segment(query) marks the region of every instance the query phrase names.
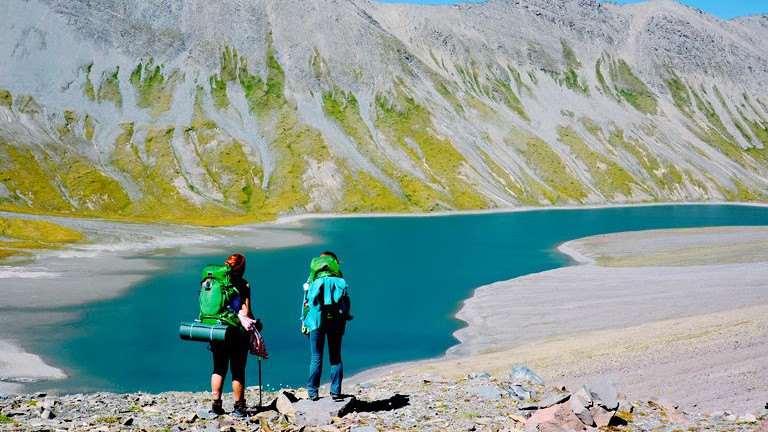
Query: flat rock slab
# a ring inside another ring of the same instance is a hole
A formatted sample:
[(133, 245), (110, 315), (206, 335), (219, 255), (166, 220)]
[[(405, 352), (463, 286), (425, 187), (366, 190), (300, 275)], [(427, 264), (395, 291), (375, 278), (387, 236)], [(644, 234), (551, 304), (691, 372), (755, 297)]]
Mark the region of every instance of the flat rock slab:
[(501, 399), (501, 393), (498, 387), (489, 385), (479, 385), (469, 388), (467, 391), (471, 394), (478, 396), (482, 399), (489, 400), (497, 400)]
[(321, 426), (330, 424), (333, 417), (342, 417), (351, 410), (354, 398), (350, 397), (338, 402), (329, 397), (325, 397), (316, 401), (308, 400), (300, 400), (294, 403), (295, 413), (295, 423), (299, 426)]

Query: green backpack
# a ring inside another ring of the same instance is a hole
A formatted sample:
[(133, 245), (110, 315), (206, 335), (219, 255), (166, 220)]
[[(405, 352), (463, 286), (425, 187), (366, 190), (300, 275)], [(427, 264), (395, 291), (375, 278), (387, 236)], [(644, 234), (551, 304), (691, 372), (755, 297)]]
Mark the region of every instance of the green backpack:
[(312, 283), (315, 279), (326, 276), (342, 277), (339, 264), (337, 260), (330, 256), (320, 256), (312, 259), (310, 265), (310, 274), (306, 283)]
[(210, 264), (203, 269), (201, 281), (201, 288), (199, 297), (200, 311), (199, 321), (205, 324), (226, 324), (239, 327), (240, 323), (236, 313), (231, 307), (232, 298), (239, 293), (235, 286), (233, 286), (230, 280), (230, 267), (225, 265), (220, 265)]

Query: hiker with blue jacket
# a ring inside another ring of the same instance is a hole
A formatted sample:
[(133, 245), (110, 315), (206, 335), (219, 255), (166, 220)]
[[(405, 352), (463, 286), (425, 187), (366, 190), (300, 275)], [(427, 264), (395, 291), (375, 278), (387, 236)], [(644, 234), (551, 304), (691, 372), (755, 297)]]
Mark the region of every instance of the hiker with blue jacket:
[(333, 252), (327, 251), (310, 261), (310, 274), (304, 286), (304, 299), (302, 311), (302, 331), (309, 336), (311, 358), (309, 380), (307, 385), (309, 397), (313, 400), (319, 400), (319, 388), (322, 371), (323, 355), (326, 338), (328, 342), (328, 354), (331, 367), (331, 397), (336, 401), (343, 400), (345, 396), (342, 392), (343, 367), (341, 355), (341, 345), (347, 321), (353, 318), (349, 315), (350, 305), (347, 284), (342, 275), (337, 257)]

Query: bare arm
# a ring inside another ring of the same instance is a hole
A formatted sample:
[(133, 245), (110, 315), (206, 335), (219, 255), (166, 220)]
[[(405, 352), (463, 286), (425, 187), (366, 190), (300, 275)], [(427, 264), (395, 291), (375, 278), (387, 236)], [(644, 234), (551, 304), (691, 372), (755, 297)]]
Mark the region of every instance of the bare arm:
[(250, 317), (248, 318), (253, 318), (253, 317), (250, 305), (250, 286), (251, 285), (247, 284), (248, 290), (248, 297), (247, 295), (242, 303), (241, 308), (239, 312), (246, 316)]

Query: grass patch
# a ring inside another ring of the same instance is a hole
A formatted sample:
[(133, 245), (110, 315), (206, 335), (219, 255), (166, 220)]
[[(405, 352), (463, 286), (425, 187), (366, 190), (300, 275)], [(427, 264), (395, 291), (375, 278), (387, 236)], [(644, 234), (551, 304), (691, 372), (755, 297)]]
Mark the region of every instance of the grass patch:
[(82, 242), (86, 237), (79, 232), (48, 221), (15, 219), (0, 217), (0, 236), (49, 244), (62, 244)]
[(173, 100), (173, 93), (176, 85), (182, 78), (180, 73), (177, 69), (170, 72), (165, 71), (163, 65), (155, 64), (153, 59), (150, 58), (146, 63), (140, 62), (132, 72), (130, 76), (130, 81), (134, 86), (137, 92), (137, 105), (142, 108), (148, 108), (152, 114), (156, 116), (163, 113), (169, 109)]
[(513, 146), (525, 159), (529, 168), (549, 190), (538, 188), (539, 194), (552, 204), (574, 202), (581, 202), (588, 194), (584, 184), (580, 181), (558, 153), (547, 143), (538, 137), (524, 134), (506, 139), (507, 144)]
[(657, 114), (657, 101), (654, 95), (642, 80), (635, 75), (624, 59), (617, 59), (619, 60), (609, 62), (609, 74), (613, 83), (615, 91), (632, 106), (639, 111), (648, 114)]
[(6, 143), (0, 138), (0, 157), (4, 162), (0, 168), (0, 180), (11, 193), (11, 198), (3, 201), (26, 207), (36, 208), (40, 210), (66, 212), (71, 211), (72, 207), (55, 185), (55, 181), (53, 165), (51, 160), (35, 154), (27, 147), (17, 147)]
[(636, 180), (623, 168), (616, 162), (607, 156), (590, 148), (584, 140), (575, 130), (565, 127), (559, 127), (558, 132), (561, 142), (568, 145), (575, 157), (585, 164), (593, 181), (594, 186), (608, 199), (614, 199), (621, 195), (625, 197), (632, 197), (632, 185), (639, 186)]
[(123, 100), (120, 88), (119, 75), (119, 65), (113, 72), (108, 74), (105, 70), (98, 88), (98, 102), (101, 103), (109, 101), (113, 103), (118, 107), (122, 107)]
[(411, 190), (407, 182), (404, 186), (404, 194), (416, 207), (428, 210), (439, 209), (444, 203), (456, 209), (468, 209), (487, 208), (488, 201), (475, 191), (475, 187), (462, 177), (462, 171), (470, 169), (464, 157), (448, 140), (437, 136), (434, 132), (430, 113), (405, 92), (401, 83), (390, 100), (380, 95), (376, 97), (377, 115), (375, 125), (387, 138), (401, 147), (417, 165), (421, 166), (427, 178), (434, 184), (439, 185), (441, 190), (428, 191), (423, 189)]
[(12, 95), (10, 91), (4, 89), (0, 89), (0, 106), (7, 107), (5, 108), (9, 108), (11, 107), (13, 103), (13, 99)]

